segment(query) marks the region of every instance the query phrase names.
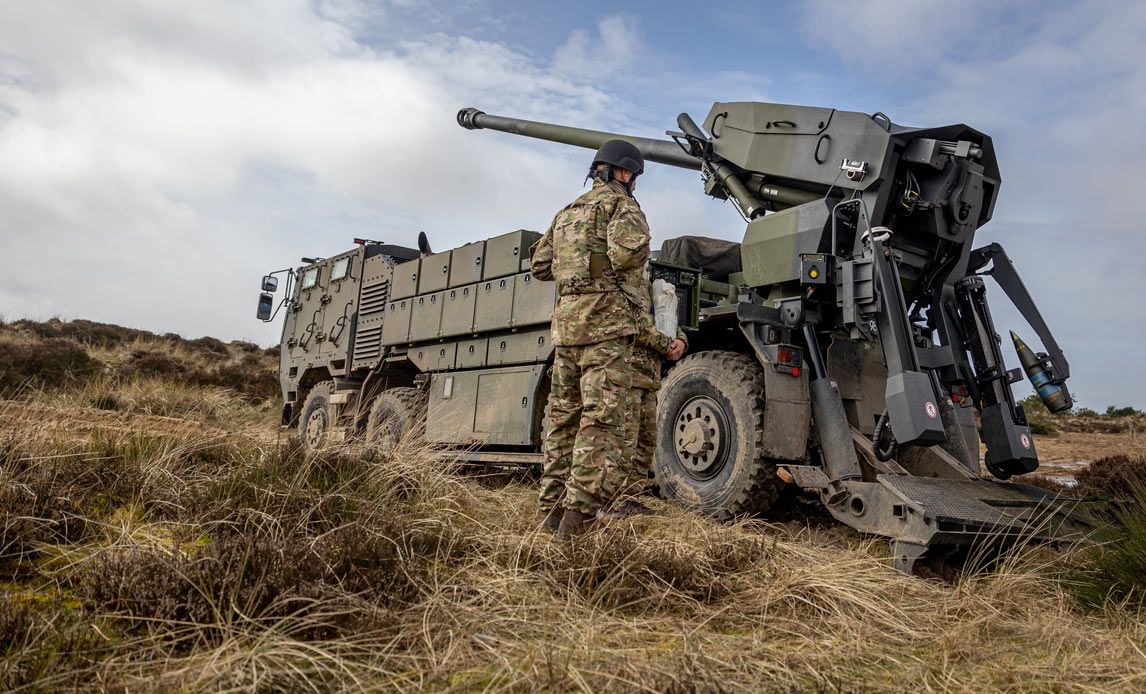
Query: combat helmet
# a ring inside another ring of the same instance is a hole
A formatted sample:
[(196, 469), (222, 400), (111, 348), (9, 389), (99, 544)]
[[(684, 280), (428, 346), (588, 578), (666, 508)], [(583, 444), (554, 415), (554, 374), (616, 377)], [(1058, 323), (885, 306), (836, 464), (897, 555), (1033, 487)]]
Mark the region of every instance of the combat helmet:
[(594, 157), (591, 168), (595, 169), (598, 164), (607, 164), (613, 167), (621, 168), (629, 171), (636, 175), (642, 174), (644, 169), (644, 158), (640, 150), (634, 145), (624, 140), (614, 139), (605, 142), (597, 151)]

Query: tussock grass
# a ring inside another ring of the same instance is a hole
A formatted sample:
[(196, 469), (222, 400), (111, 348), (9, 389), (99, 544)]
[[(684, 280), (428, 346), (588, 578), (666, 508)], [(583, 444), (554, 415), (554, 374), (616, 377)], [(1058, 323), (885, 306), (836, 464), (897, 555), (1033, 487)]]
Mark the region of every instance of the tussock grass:
[(109, 383), (126, 384), (138, 381), (146, 388), (153, 389), (155, 383), (180, 384), (185, 388), (202, 387), (205, 392), (225, 389), (254, 402), (273, 400), (280, 394), (277, 373), (278, 347), (264, 350), (251, 343), (235, 341), (228, 344), (210, 336), (191, 340), (170, 333), (161, 336), (145, 331), (81, 320), (66, 322), (55, 320), (40, 322), (20, 320), (10, 323), (0, 323), (0, 397), (34, 397), (46, 391), (55, 392), (59, 390), (106, 391)]
[[(181, 418), (215, 423), (246, 419), (250, 419), (251, 410), (233, 390), (217, 386), (206, 386), (156, 377), (145, 377), (133, 379), (103, 377), (92, 379), (68, 389), (35, 393), (34, 401), (64, 408), (88, 408), (132, 414)], [(260, 408), (263, 412), (270, 412), (271, 406)]]
[(1097, 460), (1079, 474), (1078, 491), (1088, 495), (1116, 499), (1114, 514), (1116, 522), (1104, 530), (1097, 545), (1082, 549), (1067, 579), (1068, 585), (1081, 604), (1091, 608), (1141, 612), (1146, 605), (1146, 455), (1114, 455)]
[[(886, 546), (837, 527), (745, 521), (724, 525), (654, 500), (660, 515), (609, 525), (566, 545), (539, 531), (532, 481), (515, 476), (473, 474), (408, 439), (391, 451), (342, 444), (309, 454), (274, 429), (277, 406), (259, 402), (253, 385), (273, 372), (273, 356), (252, 345), (162, 336), (92, 322), (0, 324), (0, 345), (17, 345), (30, 360), (47, 344), (81, 365), (52, 381), (22, 370), (15, 399), (0, 404), (0, 689), (186, 690), (190, 691), (311, 690), (891, 691), (1140, 690), (1146, 686), (1146, 619), (1140, 609), (1144, 522), (1101, 548), (1058, 554), (1026, 547), (950, 583), (900, 576), (889, 567)], [(1138, 473), (1097, 465), (1095, 484), (1122, 484)], [(247, 386), (215, 367), (226, 364), (249, 373), (257, 361), (264, 374)]]
[(673, 506), (659, 505), (660, 515), (612, 525), (565, 545), (538, 531), (532, 484), (523, 478), (494, 483), (466, 475), (408, 440), (391, 452), (344, 446), (309, 455), (293, 447), (187, 435), (147, 438), (122, 432), (83, 444), (9, 435), (0, 448), (4, 579), (13, 587), (0, 604), (1, 686), (217, 690), (442, 689), (699, 691), (704, 690), (1012, 690), (1017, 689), (1134, 690), (1146, 685), (1145, 631), (1138, 615), (1115, 607), (1082, 611), (1059, 579), (1071, 557), (1024, 555), (989, 573), (967, 575), (953, 585), (902, 576), (889, 569), (881, 545), (836, 532), (745, 521), (723, 526)]

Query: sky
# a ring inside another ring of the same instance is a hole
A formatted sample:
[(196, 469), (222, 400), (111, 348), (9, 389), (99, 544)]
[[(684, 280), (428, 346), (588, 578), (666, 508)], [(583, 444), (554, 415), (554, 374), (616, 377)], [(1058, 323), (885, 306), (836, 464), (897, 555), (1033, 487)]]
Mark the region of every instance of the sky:
[[(898, 124), (924, 126), (964, 123), (993, 135), (1003, 180), (995, 216), (976, 239), (1005, 245), (1072, 363), (1071, 389), (1083, 405), (1146, 405), (1140, 352), (1146, 333), (1137, 174), (1146, 153), (1146, 50), (1146, 3), (885, 0), (689, 3), (664, 2), (586, 3), (467, 0), (170, 0), (0, 2), (0, 318), (86, 318), (164, 332), (276, 343), (281, 326), (254, 319), (259, 279), (266, 272), (297, 265), (301, 256), (333, 256), (359, 237), (412, 246), (422, 230), (438, 250), (519, 228), (545, 229), (554, 212), (581, 192), (586, 152), (488, 131), (464, 132), (454, 121), (460, 107), (660, 138), (682, 110), (701, 120), (714, 101), (772, 101), (887, 114)], [(703, 195), (698, 173), (651, 165), (637, 192), (658, 244), (666, 238), (694, 233), (739, 241), (745, 226), (731, 207)], [(1034, 339), (996, 287), (988, 286), (998, 324)]]

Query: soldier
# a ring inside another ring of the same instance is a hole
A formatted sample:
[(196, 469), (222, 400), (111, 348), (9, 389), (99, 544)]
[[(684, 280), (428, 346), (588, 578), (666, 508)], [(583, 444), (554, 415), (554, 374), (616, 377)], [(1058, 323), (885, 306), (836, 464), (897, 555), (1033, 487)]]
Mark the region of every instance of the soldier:
[(556, 281), (558, 296), (552, 326), (555, 354), (548, 408), (549, 429), (545, 445), (545, 463), (539, 497), (544, 526), (565, 539), (583, 530), (614, 492), (624, 453), (624, 420), (630, 397), (626, 363), (638, 330), (639, 312), (648, 307), (638, 307), (622, 288), (634, 284), (634, 273), (644, 273), (649, 254), (649, 231), (645, 216), (632, 196), (635, 180), (643, 171), (643, 156), (633, 144), (615, 139), (603, 144), (595, 155), (589, 173), (593, 188), (559, 212), (542, 238), (531, 249), (532, 273), (539, 279)]
[[(657, 392), (660, 386), (662, 357), (676, 362), (688, 348), (687, 338), (683, 330), (678, 328), (676, 338), (672, 339), (657, 330), (651, 314), (647, 309), (641, 317), (640, 330), (627, 364), (631, 388), (631, 414), (626, 420), (626, 447), (620, 472), (616, 500), (599, 515), (604, 519), (615, 520), (635, 515), (646, 515), (654, 512), (636, 499), (648, 489), (648, 477), (655, 453)], [(643, 296), (645, 306), (652, 307), (652, 286), (646, 273), (638, 275), (638, 284), (631, 289), (638, 296)]]

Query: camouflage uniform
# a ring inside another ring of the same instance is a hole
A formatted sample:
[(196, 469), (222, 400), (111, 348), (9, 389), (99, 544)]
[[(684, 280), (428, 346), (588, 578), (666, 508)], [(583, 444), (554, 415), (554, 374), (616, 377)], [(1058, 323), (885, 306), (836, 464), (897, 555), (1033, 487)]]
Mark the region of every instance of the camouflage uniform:
[[(657, 330), (651, 310), (652, 302), (652, 287), (647, 275), (642, 273), (636, 288), (645, 298), (646, 310), (642, 312), (637, 339), (627, 364), (631, 386), (631, 416), (626, 419), (625, 439), (626, 445), (619, 477), (617, 496), (622, 499), (638, 496), (647, 490), (649, 472), (655, 455), (657, 394), (660, 386), (662, 360), (671, 347), (672, 339)], [(679, 327), (676, 336), (687, 344), (687, 336)]]
[(555, 354), (548, 408), (549, 429), (545, 444), (545, 465), (538, 499), (544, 511), (559, 505), (585, 513), (592, 513), (613, 496), (624, 452), (624, 421), (630, 399), (627, 362), (638, 328), (639, 304), (632, 290), (634, 273), (643, 273), (649, 254), (649, 230), (642, 210), (620, 183), (595, 181), (592, 189), (559, 212), (541, 240), (531, 250), (532, 271), (537, 278), (557, 282), (558, 298), (552, 324)]

